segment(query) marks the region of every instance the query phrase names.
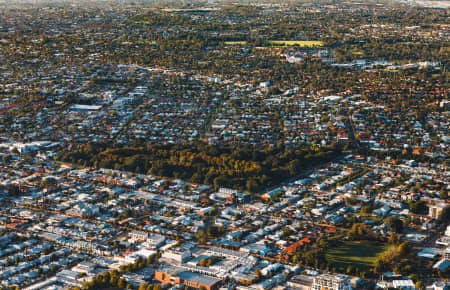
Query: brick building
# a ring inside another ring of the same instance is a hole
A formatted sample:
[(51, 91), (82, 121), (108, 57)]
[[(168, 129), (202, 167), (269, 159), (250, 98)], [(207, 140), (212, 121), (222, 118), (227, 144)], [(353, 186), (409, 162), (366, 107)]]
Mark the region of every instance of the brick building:
[(222, 282), (222, 280), (220, 279), (200, 274), (182, 270), (174, 267), (159, 270), (155, 272), (155, 280), (156, 280), (164, 284), (178, 285), (181, 284), (191, 287), (199, 289), (212, 290), (217, 289)]

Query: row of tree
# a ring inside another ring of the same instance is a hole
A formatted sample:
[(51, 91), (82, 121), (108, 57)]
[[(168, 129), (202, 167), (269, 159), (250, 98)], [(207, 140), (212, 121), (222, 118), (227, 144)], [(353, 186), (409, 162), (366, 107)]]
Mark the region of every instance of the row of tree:
[(192, 182), (212, 185), (216, 188), (221, 187), (226, 187), (255, 192), (265, 187), (277, 185), (281, 182), (296, 176), (313, 166), (332, 160), (341, 153), (338, 148), (322, 148), (305, 146), (300, 149), (294, 149), (282, 147), (259, 149), (255, 147), (245, 146), (238, 148), (208, 145), (200, 142), (188, 145), (159, 145), (149, 144), (144, 147), (108, 148), (103, 144), (89, 144), (80, 149), (64, 154), (59, 157), (61, 161), (104, 168), (109, 168), (173, 178), (178, 178)]

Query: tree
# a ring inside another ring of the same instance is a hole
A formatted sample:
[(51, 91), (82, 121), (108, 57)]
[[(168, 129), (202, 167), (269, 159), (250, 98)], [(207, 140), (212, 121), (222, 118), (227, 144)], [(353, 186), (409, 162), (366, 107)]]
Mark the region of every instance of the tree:
[(154, 259), (152, 258), (154, 257), (150, 256), (146, 258), (146, 262), (147, 266), (153, 264)]
[(305, 147), (300, 150), (294, 150), (282, 146), (260, 149), (253, 147), (235, 150), (234, 146), (210, 146), (198, 141), (188, 145), (166, 145), (148, 144), (142, 147), (104, 148), (100, 151), (83, 149), (69, 152), (61, 156), (59, 160), (92, 166), (97, 165), (98, 167), (124, 169), (132, 171), (146, 172), (160, 176), (181, 178), (196, 183), (204, 183), (218, 187), (224, 186), (252, 192), (258, 191), (262, 186), (273, 185), (296, 175), (297, 170), (310, 167), (316, 162), (323, 162), (331, 159), (341, 152), (339, 148), (313, 148)]
[(407, 256), (410, 252), (412, 247), (411, 246), (408, 242), (404, 242), (400, 244), (398, 248), (399, 254), (402, 258), (403, 257)]
[(115, 270), (111, 272), (110, 283), (113, 286), (117, 286), (119, 278), (119, 273)]
[(426, 203), (420, 200), (418, 201), (410, 201), (409, 204), (409, 210), (414, 213), (418, 214), (425, 213), (427, 209)]
[(361, 208), (361, 213), (365, 214), (369, 214), (373, 211), (372, 210), (371, 206), (365, 206)]
[(206, 259), (202, 258), (204, 259), (201, 259), (199, 262), (199, 266), (204, 267), (206, 266)]
[(125, 279), (124, 278), (120, 278), (118, 281), (117, 286), (118, 287), (122, 289), (124, 289), (126, 287), (126, 283), (127, 284)]
[(50, 268), (51, 273), (52, 272), (56, 272), (58, 268), (58, 266), (54, 265)]
[(8, 195), (14, 197), (16, 197), (20, 195), (20, 189), (18, 185), (15, 184), (11, 184), (7, 186)]
[(289, 226), (285, 226), (281, 235), (281, 238), (284, 239), (285, 239), (291, 235), (295, 233), (293, 229)]
[(258, 267), (258, 269), (255, 269), (254, 274), (257, 280), (259, 281), (261, 279), (262, 273), (261, 275), (261, 271)]
[(196, 235), (195, 233), (195, 237), (198, 239), (198, 243), (202, 244), (206, 243), (207, 239), (208, 238), (206, 233), (204, 231), (200, 230)]
[(415, 273), (412, 274), (408, 276), (415, 282), (419, 280), (419, 275)]
[(246, 190), (250, 192), (256, 192), (258, 190), (259, 186), (258, 182), (254, 179), (248, 179), (246, 183)]
[(421, 281), (417, 281), (415, 284), (415, 286), (416, 288), (421, 290), (424, 289), (424, 283)]
[(3, 163), (8, 164), (10, 162), (11, 162), (12, 159), (10, 155), (4, 155), (2, 158)]
[(102, 279), (102, 283), (103, 285), (107, 285), (109, 283), (110, 279), (110, 274), (109, 272), (105, 272), (103, 275)]
[(396, 232), (391, 232), (388, 241), (391, 244), (396, 244), (400, 243), (401, 239), (401, 236), (396, 234), (394, 233)]
[(392, 232), (399, 233), (403, 231), (403, 223), (399, 218), (395, 217), (388, 217), (385, 221), (389, 226)]
[(444, 189), (446, 188), (442, 188), (440, 191), (439, 198), (445, 200), (447, 200), (448, 196), (448, 192)]
[(370, 231), (364, 223), (354, 223), (351, 229), (347, 234), (347, 237), (351, 240), (365, 240), (365, 239), (369, 240), (374, 238), (374, 233)]
[(40, 186), (44, 188), (52, 186), (56, 184), (56, 180), (53, 178), (46, 178), (41, 180)]
[(208, 258), (206, 261), (206, 267), (210, 267), (212, 265), (213, 261), (211, 258)]
[(450, 205), (446, 207), (445, 207), (440, 214), (438, 218), (438, 222), (442, 224), (448, 224), (450, 221)]

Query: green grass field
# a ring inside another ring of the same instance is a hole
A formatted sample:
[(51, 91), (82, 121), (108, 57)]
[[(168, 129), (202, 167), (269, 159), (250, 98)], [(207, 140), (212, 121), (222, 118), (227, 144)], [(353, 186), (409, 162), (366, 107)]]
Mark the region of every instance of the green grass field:
[(247, 43), (247, 41), (228, 41), (224, 43), (227, 45), (246, 45)]
[(279, 40), (270, 40), (269, 42), (274, 45), (285, 46), (290, 46), (297, 45), (301, 47), (306, 47), (323, 46), (324, 44), (324, 42), (320, 41), (305, 41)]
[(352, 50), (352, 54), (355, 55), (364, 55), (364, 53), (365, 52), (361, 51)]
[(377, 259), (380, 254), (387, 249), (387, 245), (385, 245), (368, 242), (350, 241), (352, 242), (345, 242), (339, 246), (335, 248), (328, 250), (326, 254), (326, 258), (334, 267), (339, 268), (343, 267), (345, 269), (351, 265), (361, 270), (363, 269), (367, 269), (373, 266)]

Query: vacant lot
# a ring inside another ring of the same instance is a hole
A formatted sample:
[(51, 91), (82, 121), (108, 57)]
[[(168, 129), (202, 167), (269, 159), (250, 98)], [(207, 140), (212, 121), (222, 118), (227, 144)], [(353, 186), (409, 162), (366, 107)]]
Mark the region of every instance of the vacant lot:
[(334, 267), (339, 268), (344, 267), (344, 269), (351, 265), (361, 270), (363, 269), (367, 269), (373, 266), (379, 254), (386, 250), (387, 245), (368, 242), (350, 241), (352, 242), (346, 242), (335, 248), (331, 249), (326, 253), (326, 257)]

